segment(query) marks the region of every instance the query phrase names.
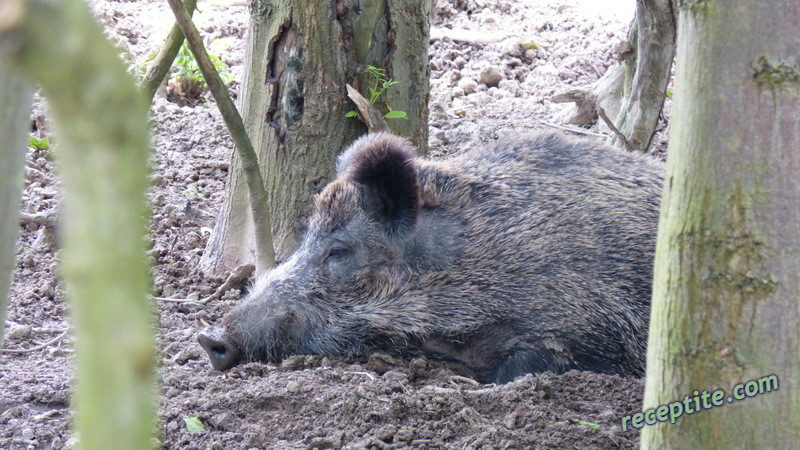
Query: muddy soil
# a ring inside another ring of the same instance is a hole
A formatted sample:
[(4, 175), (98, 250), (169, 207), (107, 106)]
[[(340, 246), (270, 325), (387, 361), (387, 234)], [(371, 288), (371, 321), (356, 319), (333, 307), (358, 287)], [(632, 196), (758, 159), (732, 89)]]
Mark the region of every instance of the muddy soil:
[[(223, 374), (212, 370), (194, 337), (198, 329), (217, 321), (243, 294), (245, 285), (206, 305), (157, 302), (160, 392), (159, 401), (159, 443), (165, 448), (581, 448), (638, 447), (638, 431), (621, 432), (620, 419), (640, 409), (643, 380), (578, 372), (529, 375), (502, 386), (482, 385), (424, 357), (404, 362), (380, 354), (364, 360), (295, 356), (277, 366), (250, 363)], [(431, 156), (438, 157), (501, 139), (505, 134), (557, 125), (570, 106), (549, 102), (554, 93), (596, 81), (613, 62), (623, 40), (630, 14), (597, 16), (575, 0), (531, 1), (475, 0), (436, 0), (433, 27), (466, 32), (471, 36), (512, 36), (492, 43), (464, 42), (445, 37), (431, 42)], [(5, 338), (6, 351), (0, 358), (0, 449), (70, 449), (77, 440), (69, 428), (73, 355), (68, 308), (58, 276), (57, 235), (49, 226), (22, 222)], [(153, 103), (153, 188), (148, 195), (152, 204), (153, 278), (159, 297), (199, 299), (211, 293), (225, 280), (206, 276), (196, 268), (222, 200), (232, 146), (214, 102), (207, 98), (187, 103), (161, 92)], [(91, 7), (133, 66), (142, 65), (147, 55), (159, 45), (172, 21), (163, 0), (90, 1)], [(234, 96), (239, 92), (248, 7), (203, 1), (197, 22), (205, 35), (217, 40), (211, 49), (228, 65)], [(57, 212), (60, 194), (50, 151), (29, 151), (22, 211), (31, 214)], [(44, 135), (51, 133), (43, 100), (38, 99), (33, 118)], [(189, 432), (184, 418), (198, 418), (206, 431)], [(536, 42), (536, 48), (521, 47), (519, 37)]]

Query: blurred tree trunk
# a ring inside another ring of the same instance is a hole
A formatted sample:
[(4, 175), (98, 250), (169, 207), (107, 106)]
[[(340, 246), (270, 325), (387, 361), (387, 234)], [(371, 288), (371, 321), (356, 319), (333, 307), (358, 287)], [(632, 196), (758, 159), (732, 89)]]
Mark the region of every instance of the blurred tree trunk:
[[(642, 448), (796, 448), (800, 434), (800, 210), (800, 62), (797, 55), (800, 15), (799, 2), (734, 0), (728, 1), (685, 2), (681, 4), (675, 100), (665, 190), (657, 248), (644, 410), (693, 397), (695, 392), (725, 390), (723, 405), (680, 417), (674, 425), (667, 423), (644, 427), (641, 437)], [(775, 374), (780, 390), (728, 403), (735, 385)]]
[(577, 107), (566, 121), (582, 127), (600, 118), (599, 129), (613, 131), (613, 144), (626, 149), (647, 152), (650, 147), (664, 101), (675, 51), (676, 21), (676, 0), (636, 0), (636, 16), (630, 27), (628, 35), (629, 48), (622, 54), (622, 61), (610, 67), (604, 76), (591, 86), (565, 91), (554, 96), (552, 100), (557, 103), (574, 102)]
[(117, 49), (108, 41), (83, 0), (0, 0), (0, 7), (6, 15), (0, 21), (0, 49), (8, 52), (8, 59), (18, 74), (24, 74), (40, 84), (48, 100), (59, 142), (56, 148), (56, 160), (64, 191), (60, 272), (65, 281), (76, 333), (77, 380), (72, 401), (76, 411), (74, 422), (79, 439), (78, 449), (144, 449), (153, 447), (155, 414), (154, 383), (155, 349), (152, 306), (148, 299), (150, 283), (144, 250), (148, 213), (144, 195), (148, 186), (149, 131), (147, 121), (147, 104), (119, 57)]
[[(345, 0), (280, 0), (271, 2), (253, 1), (240, 109), (253, 146), (257, 151), (270, 200), (276, 256), (280, 262), (295, 249), (303, 233), (314, 195), (334, 177), (335, 158), (341, 150), (366, 131), (366, 127), (355, 119), (345, 117), (346, 112), (355, 108), (347, 96), (346, 83), (360, 85), (365, 93), (368, 79), (362, 74), (367, 65), (379, 67), (399, 83), (389, 89), (382, 100), (394, 109), (407, 112), (408, 120), (396, 119), (388, 121), (393, 131), (409, 137), (424, 152), (427, 144), (427, 108), (429, 79), (428, 50), (429, 16), (433, 1), (389, 0), (374, 2), (356, 2)], [(233, 154), (225, 200), (201, 263), (207, 272), (224, 272), (254, 259), (253, 228), (240, 158)]]
[(0, 234), (0, 349), (3, 343), (3, 331), (5, 323), (9, 287), (15, 265), (15, 254), (17, 237), (19, 226), (21, 187), (24, 176), (24, 163), (26, 151), (32, 98), (32, 88), (30, 84), (11, 71), (8, 59), (0, 53), (0, 162)]

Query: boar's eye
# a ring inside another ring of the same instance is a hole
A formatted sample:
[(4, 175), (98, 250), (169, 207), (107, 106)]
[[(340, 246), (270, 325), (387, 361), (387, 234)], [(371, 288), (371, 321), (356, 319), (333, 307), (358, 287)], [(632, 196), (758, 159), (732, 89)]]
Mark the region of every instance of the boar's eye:
[(326, 261), (331, 260), (338, 260), (344, 257), (349, 254), (349, 249), (342, 247), (332, 247), (329, 252), (325, 259)]

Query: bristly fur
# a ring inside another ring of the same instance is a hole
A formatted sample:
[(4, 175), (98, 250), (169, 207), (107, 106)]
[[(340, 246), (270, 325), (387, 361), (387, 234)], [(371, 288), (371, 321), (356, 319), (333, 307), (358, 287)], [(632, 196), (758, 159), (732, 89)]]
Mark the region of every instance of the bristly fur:
[(420, 201), (420, 192), (416, 161), (416, 154), (410, 142), (400, 137), (385, 133), (378, 133), (358, 140), (349, 150), (345, 159), (339, 160), (346, 177), (365, 187), (365, 197), (363, 201), (366, 210), (375, 215), (385, 224), (390, 235), (399, 236), (404, 235), (412, 229), (419, 213)]
[(356, 213), (360, 206), (361, 193), (357, 186), (348, 180), (337, 179), (330, 184), (321, 192), (316, 196), (313, 217), (314, 218), (311, 222), (311, 227), (321, 233), (329, 233), (337, 229), (342, 227), (351, 220)]

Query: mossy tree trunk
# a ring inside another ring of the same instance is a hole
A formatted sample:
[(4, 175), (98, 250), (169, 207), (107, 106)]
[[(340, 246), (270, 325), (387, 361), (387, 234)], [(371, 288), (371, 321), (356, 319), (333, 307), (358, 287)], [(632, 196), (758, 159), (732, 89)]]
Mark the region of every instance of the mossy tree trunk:
[[(644, 410), (694, 397), (694, 392), (725, 390), (722, 405), (681, 416), (674, 425), (667, 423), (644, 427), (641, 448), (796, 448), (800, 427), (800, 199), (800, 61), (797, 56), (800, 10), (799, 2), (730, 0), (681, 2), (680, 11), (676, 89), (665, 190), (657, 247)], [(742, 401), (727, 401), (736, 385), (776, 374), (780, 388)]]
[[(366, 131), (366, 127), (355, 119), (345, 117), (346, 112), (355, 108), (347, 96), (346, 84), (362, 85), (361, 92), (367, 92), (363, 70), (369, 65), (384, 69), (389, 77), (398, 81), (381, 100), (396, 110), (404, 110), (410, 118), (387, 121), (394, 132), (410, 137), (424, 152), (427, 141), (427, 111), (429, 76), (428, 55), (428, 36), (431, 1), (387, 0), (376, 2), (355, 2), (344, 0), (280, 0), (270, 1), (252, 1), (250, 27), (240, 108), (248, 133), (257, 152), (270, 200), (276, 255), (280, 262), (295, 249), (303, 233), (314, 195), (334, 177), (335, 158), (341, 150)], [(233, 154), (225, 201), (202, 261), (204, 268), (212, 272), (225, 272), (236, 266), (253, 260), (253, 228), (239, 156)]]
[(0, 180), (0, 347), (2, 347), (8, 295), (8, 290), (15, 265), (15, 255), (17, 236), (19, 228), (20, 199), (24, 170), (24, 165), (32, 97), (32, 85), (17, 74), (12, 72), (9, 59), (0, 53), (0, 108)]
[(118, 56), (118, 50), (108, 41), (83, 0), (0, 0), (0, 7), (6, 15), (0, 21), (0, 51), (5, 51), (13, 69), (39, 84), (48, 100), (58, 141), (56, 159), (64, 190), (63, 220), (59, 222), (63, 244), (60, 271), (65, 281), (75, 326), (77, 374), (73, 404), (76, 411), (74, 421), (79, 437), (77, 449), (144, 449), (153, 447), (155, 415), (154, 382), (155, 349), (152, 305), (148, 300), (151, 285), (146, 261), (144, 237), (149, 211), (144, 197), (148, 184), (149, 134), (147, 120), (147, 103)]

